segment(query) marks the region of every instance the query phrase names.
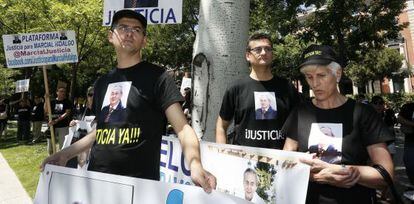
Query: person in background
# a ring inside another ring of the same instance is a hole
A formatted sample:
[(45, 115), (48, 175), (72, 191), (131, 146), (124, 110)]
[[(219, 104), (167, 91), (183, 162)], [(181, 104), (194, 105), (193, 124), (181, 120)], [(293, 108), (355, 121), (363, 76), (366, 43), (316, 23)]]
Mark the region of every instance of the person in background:
[[(87, 130), (79, 128), (76, 129), (71, 142), (71, 145), (78, 141), (84, 137), (89, 133), (96, 128), (96, 125), (95, 116), (92, 109), (93, 97), (94, 94), (93, 87), (89, 87), (86, 94), (87, 98), (85, 106), (82, 106), (79, 112), (78, 111), (76, 115), (74, 115), (74, 119), (69, 123), (70, 127), (76, 126), (79, 122), (83, 122), (90, 126), (92, 130), (88, 132)], [(88, 150), (82, 152), (75, 157), (71, 159), (70, 159), (66, 165), (66, 167), (77, 168), (78, 166), (81, 168), (85, 165), (86, 165), (89, 159), (89, 155), (90, 149), (86, 149)]]
[[(396, 122), (396, 118), (395, 113), (391, 108), (387, 108), (384, 99), (380, 96), (373, 96), (370, 103), (376, 111), (381, 117), (388, 128), (390, 132), (394, 137), (395, 140), (395, 137), (394, 126)], [(391, 142), (387, 147), (392, 157), (396, 152), (395, 142)]]
[[(265, 148), (282, 149), (284, 144), (285, 138), (281, 136), (280, 131), (286, 119), (293, 108), (300, 100), (299, 94), (292, 84), (286, 79), (273, 75), (272, 71), (273, 53), (273, 44), (269, 35), (262, 33), (255, 33), (249, 37), (246, 48), (245, 57), (250, 66), (250, 74), (232, 83), (224, 94), (220, 111), (216, 124), (216, 142), (224, 144), (229, 143), (239, 145)], [(265, 95), (264, 103), (269, 103), (265, 109), (269, 111), (271, 106), (273, 110), (267, 113), (260, 111), (262, 114), (256, 115), (256, 109), (260, 107), (255, 104), (260, 104), (260, 97)], [(234, 130), (230, 137), (228, 137), (227, 131), (232, 122), (234, 123)]]
[(402, 124), (401, 125), (401, 130), (404, 134), (405, 139), (404, 140), (404, 150), (403, 159), (406, 169), (406, 173), (408, 177), (411, 184), (412, 185), (414, 185), (414, 103), (410, 102), (403, 105), (398, 115), (397, 121)]
[(19, 100), (17, 107), (18, 118), (17, 121), (18, 126), (17, 131), (17, 140), (21, 142), (27, 142), (31, 139), (30, 128), (31, 109), (32, 109), (30, 100), (25, 96), (23, 98)]
[(187, 119), (189, 124), (191, 124), (191, 119), (192, 101), (191, 88), (188, 87), (184, 89), (184, 101), (182, 105), (182, 108), (185, 115)]
[(33, 107), (31, 111), (32, 131), (33, 138), (32, 143), (36, 143), (37, 141), (41, 140), (42, 134), (41, 130), (42, 124), (44, 120), (44, 105), (43, 98), (40, 96), (36, 95), (34, 98), (34, 103)]
[[(49, 126), (53, 126), (54, 128), (55, 137), (60, 149), (63, 145), (64, 140), (65, 136), (69, 133), (68, 127), (72, 116), (71, 117), (73, 107), (72, 102), (66, 98), (66, 88), (62, 87), (59, 87), (56, 92), (57, 96), (55, 100), (51, 101), (52, 120), (48, 122)], [(48, 151), (50, 155), (52, 152), (52, 145), (50, 139), (47, 140), (48, 144)], [(45, 115), (47, 115), (47, 110), (45, 107)]]
[(6, 104), (6, 99), (0, 99), (0, 140), (6, 137), (6, 131), (8, 118), (8, 114), (9, 108), (7, 102)]

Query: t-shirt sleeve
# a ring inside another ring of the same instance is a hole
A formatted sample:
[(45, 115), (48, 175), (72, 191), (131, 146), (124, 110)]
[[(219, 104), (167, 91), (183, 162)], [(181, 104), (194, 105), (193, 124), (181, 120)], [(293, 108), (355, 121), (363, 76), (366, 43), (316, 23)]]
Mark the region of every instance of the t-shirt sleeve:
[(232, 87), (228, 89), (227, 89), (223, 97), (223, 98), (220, 110), (220, 116), (223, 120), (230, 121), (232, 120), (235, 112), (235, 89), (236, 88)]
[(298, 141), (298, 109), (296, 106), (290, 113), (283, 126), (281, 130), (282, 134), (284, 138), (288, 138), (287, 137), (296, 141)]
[(371, 106), (367, 105), (361, 105), (361, 111), (359, 124), (362, 138), (362, 142), (366, 145), (370, 145), (384, 142), (387, 143), (392, 141), (395, 140), (394, 136), (391, 134), (388, 128), (380, 116)]
[(155, 93), (156, 99), (160, 105), (163, 111), (164, 111), (171, 105), (177, 102), (181, 102), (184, 101), (184, 100), (175, 83), (171, 76), (169, 76), (167, 72), (163, 72), (159, 78), (155, 86)]

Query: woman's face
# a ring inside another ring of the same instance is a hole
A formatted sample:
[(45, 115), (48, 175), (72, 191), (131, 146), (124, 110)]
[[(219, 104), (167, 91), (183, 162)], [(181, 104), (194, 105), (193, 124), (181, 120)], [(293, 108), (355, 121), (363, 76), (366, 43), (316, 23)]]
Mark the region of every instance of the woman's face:
[(335, 76), (330, 69), (326, 66), (316, 66), (314, 67), (307, 67), (303, 68), (303, 72), (306, 80), (308, 84), (313, 91), (315, 96), (315, 99), (319, 101), (324, 101), (329, 99), (339, 93), (337, 87), (337, 81), (339, 81), (341, 75), (339, 69)]

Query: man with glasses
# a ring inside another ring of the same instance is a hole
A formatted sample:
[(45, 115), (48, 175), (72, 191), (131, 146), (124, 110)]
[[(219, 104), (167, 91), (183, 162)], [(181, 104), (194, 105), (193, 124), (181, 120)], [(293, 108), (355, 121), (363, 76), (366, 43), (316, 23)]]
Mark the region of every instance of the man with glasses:
[(210, 192), (216, 185), (215, 177), (203, 169), (200, 159), (199, 143), (194, 131), (188, 124), (180, 105), (183, 99), (173, 80), (163, 68), (142, 60), (140, 51), (145, 47), (147, 39), (146, 32), (147, 22), (144, 16), (131, 10), (120, 10), (113, 16), (111, 29), (108, 35), (108, 40), (115, 48), (117, 60), (117, 66), (107, 74), (99, 78), (94, 86), (93, 109), (97, 119), (103, 117), (102, 108), (104, 103), (110, 99), (106, 97), (107, 90), (115, 84), (123, 84), (123, 93), (127, 98), (124, 105), (126, 110), (126, 120), (118, 123), (105, 123), (98, 120), (96, 130), (86, 136), (69, 147), (46, 159), (42, 164), (42, 169), (46, 163), (62, 165), (69, 159), (81, 152), (86, 150), (93, 145), (88, 170), (155, 180), (159, 180), (160, 174), (160, 162), (161, 137), (165, 130), (167, 118), (172, 125), (179, 138), (186, 160), (191, 171), (191, 177), (194, 183), (203, 187), (206, 192)]
[[(261, 33), (256, 33), (249, 38), (245, 56), (250, 65), (250, 75), (242, 79), (238, 80), (226, 90), (216, 125), (216, 142), (221, 143), (230, 143), (238, 145), (267, 148), (282, 149), (285, 139), (281, 134), (280, 130), (292, 108), (299, 102), (299, 96), (297, 91), (290, 82), (282, 78), (273, 75), (271, 70), (273, 57), (272, 51), (273, 51), (271, 38), (267, 34)], [(269, 103), (269, 107), (272, 107), (272, 117), (268, 117), (269, 113), (265, 113), (268, 109), (261, 110), (263, 114), (256, 113), (258, 109), (262, 107), (261, 102), (262, 95), (266, 95)], [(227, 130), (232, 120), (234, 120), (234, 129), (233, 138), (227, 138)]]

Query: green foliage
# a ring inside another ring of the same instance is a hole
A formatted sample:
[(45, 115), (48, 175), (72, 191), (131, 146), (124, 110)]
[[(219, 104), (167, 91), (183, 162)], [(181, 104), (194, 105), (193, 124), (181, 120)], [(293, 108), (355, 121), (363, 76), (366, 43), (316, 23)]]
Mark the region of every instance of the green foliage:
[(14, 93), (15, 89), (15, 79), (14, 81), (13, 77), (19, 74), (20, 73), (18, 70), (14, 69), (10, 69), (4, 68), (1, 64), (0, 67), (0, 96), (10, 96)]
[(389, 48), (385, 48), (383, 49), (375, 49), (371, 50), (363, 56), (361, 56), (362, 60), (358, 61), (352, 61), (345, 70), (347, 76), (351, 78), (357, 86), (363, 86), (370, 80), (376, 79), (377, 80), (383, 80), (384, 77), (392, 77), (394, 73), (398, 72), (402, 65), (403, 56), (395, 49)]
[(373, 49), (378, 49), (384, 47), (390, 39), (397, 39), (399, 32), (406, 24), (398, 24), (398, 16), (405, 7), (405, 1), (371, 1), (349, 0), (306, 0), (304, 5), (315, 5), (320, 9), (309, 15), (303, 23), (303, 31), (301, 35), (306, 42), (318, 42), (323, 44), (334, 45), (337, 49), (342, 60), (349, 60), (358, 61), (358, 54), (362, 53), (363, 55)]
[(183, 2), (183, 19), (181, 24), (167, 25), (159, 25), (149, 26), (148, 31), (148, 45), (144, 52), (144, 58), (149, 61), (174, 69), (182, 68), (188, 70), (190, 67), (192, 60), (192, 51), (196, 33), (196, 26), (198, 23), (199, 0), (187, 0)]
[(283, 43), (279, 43), (274, 46), (274, 60), (273, 64), (274, 68), (274, 71), (276, 75), (291, 79), (298, 79), (302, 76), (297, 66), (300, 64), (300, 59), (302, 51), (307, 46), (293, 35), (288, 35), (283, 39)]

